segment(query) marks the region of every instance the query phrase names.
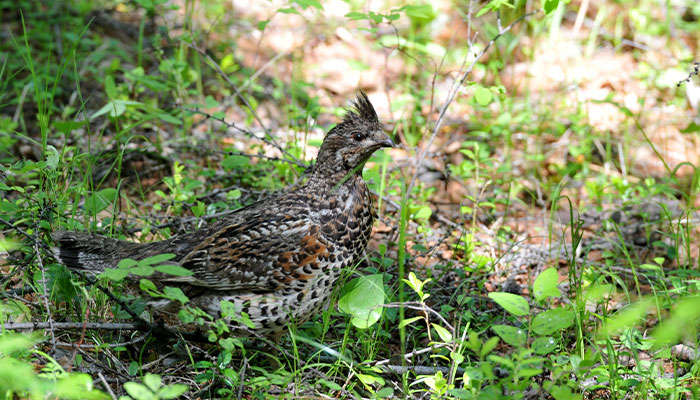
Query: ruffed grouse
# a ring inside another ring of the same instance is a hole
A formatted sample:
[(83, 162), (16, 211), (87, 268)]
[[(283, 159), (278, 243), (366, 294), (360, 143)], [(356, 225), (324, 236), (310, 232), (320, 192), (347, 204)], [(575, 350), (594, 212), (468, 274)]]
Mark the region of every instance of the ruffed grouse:
[[(266, 335), (278, 335), (290, 321), (304, 321), (326, 304), (342, 269), (357, 262), (368, 242), (375, 213), (369, 191), (361, 175), (364, 164), (375, 151), (382, 147), (393, 147), (393, 142), (383, 130), (373, 107), (364, 93), (360, 93), (341, 123), (327, 133), (320, 148), (316, 163), (306, 184), (296, 189), (286, 191), (243, 208), (202, 229), (166, 240), (149, 243), (135, 243), (79, 232), (56, 231), (52, 236), (57, 245), (54, 251), (57, 258), (70, 269), (96, 274), (126, 258), (139, 259), (163, 253), (176, 254), (167, 264), (176, 263), (192, 272), (191, 276), (179, 277), (157, 273), (148, 278), (159, 286), (180, 287), (190, 300), (189, 306), (198, 307), (214, 316), (219, 315), (221, 299), (231, 301), (237, 310), (248, 315), (258, 333)], [(153, 301), (154, 311), (169, 314), (177, 312), (179, 304)]]

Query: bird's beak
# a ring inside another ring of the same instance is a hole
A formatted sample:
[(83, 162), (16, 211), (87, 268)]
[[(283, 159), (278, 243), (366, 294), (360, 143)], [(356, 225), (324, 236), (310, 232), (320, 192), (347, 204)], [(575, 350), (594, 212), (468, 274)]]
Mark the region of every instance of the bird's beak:
[(380, 145), (382, 147), (388, 147), (390, 148), (395, 147), (395, 143), (392, 140), (385, 132), (380, 132), (382, 133), (378, 134), (382, 137), (377, 141)]

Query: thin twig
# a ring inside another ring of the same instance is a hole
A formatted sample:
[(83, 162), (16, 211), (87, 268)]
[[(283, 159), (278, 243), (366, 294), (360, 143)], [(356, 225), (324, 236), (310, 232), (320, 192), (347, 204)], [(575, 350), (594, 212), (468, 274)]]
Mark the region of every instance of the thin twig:
[(107, 382), (105, 378), (101, 372), (98, 372), (98, 376), (103, 385), (113, 400), (117, 400), (117, 397)]
[(217, 62), (213, 60), (209, 54), (203, 49), (193, 44), (183, 40), (181, 42), (201, 55), (211, 66), (229, 85), (234, 91), (239, 99), (241, 100), (251, 113), (254, 118), (265, 132), (267, 135), (269, 132), (253, 108), (247, 100), (241, 93), (238, 88), (228, 76), (221, 68)]
[[(379, 368), (381, 368), (387, 373), (395, 373), (400, 375), (408, 372), (412, 372), (418, 375), (431, 375), (437, 372), (441, 372), (445, 375), (450, 373), (450, 367), (428, 366), (411, 366), (389, 365), (383, 365)], [(463, 374), (465, 370), (461, 367), (456, 369), (457, 374)]]
[(420, 168), (424, 161), (441, 127), (449, 105), (454, 101), (458, 92), (477, 63), (497, 40), (503, 35), (512, 29), (512, 27), (519, 23), (526, 18), (539, 12), (539, 9), (534, 11), (526, 13), (516, 19), (504, 28), (498, 30), (499, 31), (474, 58), (472, 62), (463, 73), (461, 78), (454, 81), (448, 93), (447, 99), (441, 108), (430, 138), (424, 149), (420, 154), (416, 164), (414, 174), (407, 189), (407, 193), (411, 193), (416, 181)]
[(147, 333), (136, 338), (125, 342), (112, 343), (106, 344), (79, 344), (63, 342), (57, 342), (57, 346), (74, 347), (78, 347), (84, 349), (107, 348), (125, 347), (126, 346), (135, 344), (143, 341), (151, 334), (148, 331)]
[(52, 348), (52, 353), (54, 353), (56, 348), (56, 340), (54, 330), (54, 323), (48, 298), (48, 282), (46, 277), (45, 268), (39, 251), (38, 238), (39, 237), (35, 237), (34, 241), (34, 245), (35, 255), (40, 268), (43, 288), (43, 292), (41, 295), (44, 305), (46, 309), (47, 319), (50, 333)]
[(282, 146), (273, 139), (269, 139), (270, 135), (266, 133), (263, 137), (259, 137), (249, 130), (242, 128), (231, 122), (227, 122), (224, 118), (215, 116), (215, 115), (202, 111), (197, 108), (192, 109), (192, 108), (183, 107), (183, 109), (192, 113), (202, 115), (210, 119), (212, 119), (223, 124), (228, 128), (233, 129), (250, 137), (261, 141), (275, 148), (290, 159), (285, 161), (299, 166), (304, 168), (308, 168), (308, 165), (297, 158), (290, 153)]
[(85, 329), (120, 330), (140, 330), (142, 327), (137, 323), (108, 323), (90, 322), (86, 323), (80, 322), (55, 322), (51, 323), (45, 322), (25, 322), (21, 323), (11, 323), (3, 324), (0, 328), (2, 331), (11, 330), (18, 330), (61, 329), (81, 329), (85, 326)]

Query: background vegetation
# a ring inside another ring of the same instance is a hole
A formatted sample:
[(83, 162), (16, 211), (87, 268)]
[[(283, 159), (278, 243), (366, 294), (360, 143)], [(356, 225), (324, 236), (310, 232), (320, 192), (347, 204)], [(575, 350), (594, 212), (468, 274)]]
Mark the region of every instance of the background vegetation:
[[(119, 398), (446, 398), (469, 399), (530, 398), (700, 398), (698, 351), (700, 252), (698, 242), (700, 94), (697, 57), (700, 40), (700, 2), (677, 0), (507, 0), (410, 3), (300, 0), (282, 1), (58, 1), (0, 0), (0, 241), (3, 296), (0, 300), (0, 395), (9, 398)], [(365, 259), (344, 277), (329, 308), (310, 322), (292, 327), (279, 344), (227, 336), (224, 325), (203, 343), (176, 337), (164, 340), (134, 329), (129, 309), (142, 312), (145, 297), (173, 295), (146, 290), (141, 298), (127, 298), (120, 289), (124, 275), (150, 269), (153, 259), (102, 277), (98, 285), (71, 274), (51, 257), (49, 233), (57, 229), (82, 230), (147, 242), (189, 231), (303, 179), (324, 135), (359, 88), (366, 91), (400, 147), (377, 153), (364, 169), (380, 212)]]

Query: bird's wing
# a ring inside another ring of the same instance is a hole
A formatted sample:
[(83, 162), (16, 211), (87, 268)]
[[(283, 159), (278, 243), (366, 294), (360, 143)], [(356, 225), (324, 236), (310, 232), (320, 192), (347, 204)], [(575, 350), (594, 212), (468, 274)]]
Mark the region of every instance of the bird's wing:
[(225, 224), (206, 238), (188, 254), (184, 257), (180, 264), (194, 274), (190, 276), (166, 278), (165, 281), (186, 283), (215, 290), (231, 290), (272, 291), (292, 285), (294, 281), (311, 279), (321, 263), (326, 262), (329, 254), (328, 244), (320, 236), (320, 226), (310, 221), (307, 214), (295, 216), (270, 214), (254, 214), (243, 220), (239, 219), (231, 224)]

